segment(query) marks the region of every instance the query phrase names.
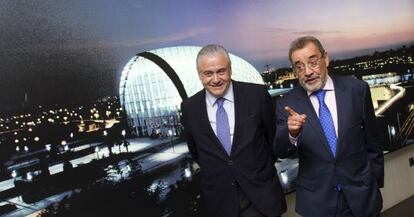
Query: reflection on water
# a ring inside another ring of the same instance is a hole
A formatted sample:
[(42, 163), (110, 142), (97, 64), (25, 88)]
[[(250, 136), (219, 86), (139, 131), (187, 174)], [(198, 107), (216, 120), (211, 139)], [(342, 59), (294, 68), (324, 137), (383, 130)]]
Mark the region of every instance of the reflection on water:
[[(104, 178), (95, 182), (82, 187), (79, 191), (73, 193), (61, 201), (58, 206), (54, 205), (50, 206), (41, 212), (40, 216), (150, 216), (202, 216), (206, 213), (203, 210), (199, 188), (199, 178), (198, 167), (190, 158), (184, 157), (151, 171), (143, 171), (140, 162), (136, 161), (129, 161), (125, 167), (128, 168), (128, 176), (120, 176), (122, 169), (116, 169), (111, 166)], [(112, 179), (113, 173), (116, 173), (117, 179)], [(92, 201), (86, 204), (86, 201)]]
[[(382, 107), (386, 107), (386, 110), (377, 115), (377, 119), (379, 123), (378, 128), (380, 132), (381, 141), (384, 147), (384, 152), (387, 153), (393, 151), (410, 144), (414, 143), (414, 134), (413, 136), (414, 128), (414, 87), (413, 81), (404, 83), (392, 88), (393, 93), (387, 101), (382, 102)], [(377, 109), (381, 109), (380, 105)]]
[(287, 193), (291, 192), (295, 190), (297, 173), (298, 173), (299, 159), (295, 156), (290, 157), (292, 158), (281, 159), (280, 158), (276, 164), (276, 166), (280, 182), (283, 188), (285, 193)]

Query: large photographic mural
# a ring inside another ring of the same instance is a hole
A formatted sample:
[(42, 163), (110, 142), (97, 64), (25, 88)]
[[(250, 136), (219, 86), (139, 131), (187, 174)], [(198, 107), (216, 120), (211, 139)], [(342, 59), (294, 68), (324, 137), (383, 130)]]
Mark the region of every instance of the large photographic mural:
[[(202, 88), (196, 75), (195, 56), (199, 48), (210, 43), (221, 44), (231, 52), (234, 79), (265, 84), (274, 100), (299, 84), (288, 61), (289, 42), (303, 35), (314, 35), (322, 41), (331, 59), (328, 73), (354, 77), (366, 81), (370, 86), (384, 151), (388, 153), (414, 143), (414, 13), (414, 2), (409, 0), (394, 2), (384, 0), (376, 1), (230, 1), (104, 0), (73, 1), (25, 0), (21, 1), (3, 0), (0, 4), (0, 185), (0, 216), (206, 216), (200, 189), (200, 168), (191, 158), (182, 135), (179, 105), (182, 99), (193, 94)], [(296, 156), (277, 160), (275, 166), (286, 193), (294, 192), (298, 161)]]

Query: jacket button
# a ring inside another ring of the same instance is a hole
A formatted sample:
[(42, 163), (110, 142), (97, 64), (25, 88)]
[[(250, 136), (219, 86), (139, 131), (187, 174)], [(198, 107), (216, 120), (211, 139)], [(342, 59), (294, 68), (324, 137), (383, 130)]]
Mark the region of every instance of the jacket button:
[(231, 160), (229, 160), (228, 163), (229, 166), (231, 166), (235, 163)]

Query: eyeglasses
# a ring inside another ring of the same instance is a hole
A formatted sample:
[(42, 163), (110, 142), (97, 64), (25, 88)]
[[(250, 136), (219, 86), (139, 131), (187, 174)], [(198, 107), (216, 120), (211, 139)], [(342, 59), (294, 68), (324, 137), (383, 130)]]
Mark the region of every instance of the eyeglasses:
[(300, 72), (304, 72), (306, 68), (306, 64), (309, 68), (316, 70), (317, 69), (319, 69), (321, 61), (323, 57), (323, 55), (320, 57), (313, 57), (309, 60), (307, 64), (303, 63), (300, 62), (295, 64), (293, 67), (294, 71), (300, 73)]

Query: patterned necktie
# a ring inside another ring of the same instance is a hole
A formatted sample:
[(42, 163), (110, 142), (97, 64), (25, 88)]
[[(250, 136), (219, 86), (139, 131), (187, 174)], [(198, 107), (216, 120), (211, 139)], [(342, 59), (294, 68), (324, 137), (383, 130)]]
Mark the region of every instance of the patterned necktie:
[(320, 90), (314, 93), (317, 97), (319, 102), (319, 119), (324, 132), (326, 138), (334, 157), (336, 157), (336, 146), (337, 140), (336, 133), (333, 120), (330, 112), (327, 106), (324, 101), (325, 96), (326, 92), (325, 90)]
[(216, 101), (217, 106), (216, 117), (216, 133), (219, 140), (226, 151), (228, 155), (230, 155), (231, 149), (231, 143), (230, 132), (229, 121), (228, 116), (223, 106), (224, 100), (226, 99), (222, 98), (218, 98)]

